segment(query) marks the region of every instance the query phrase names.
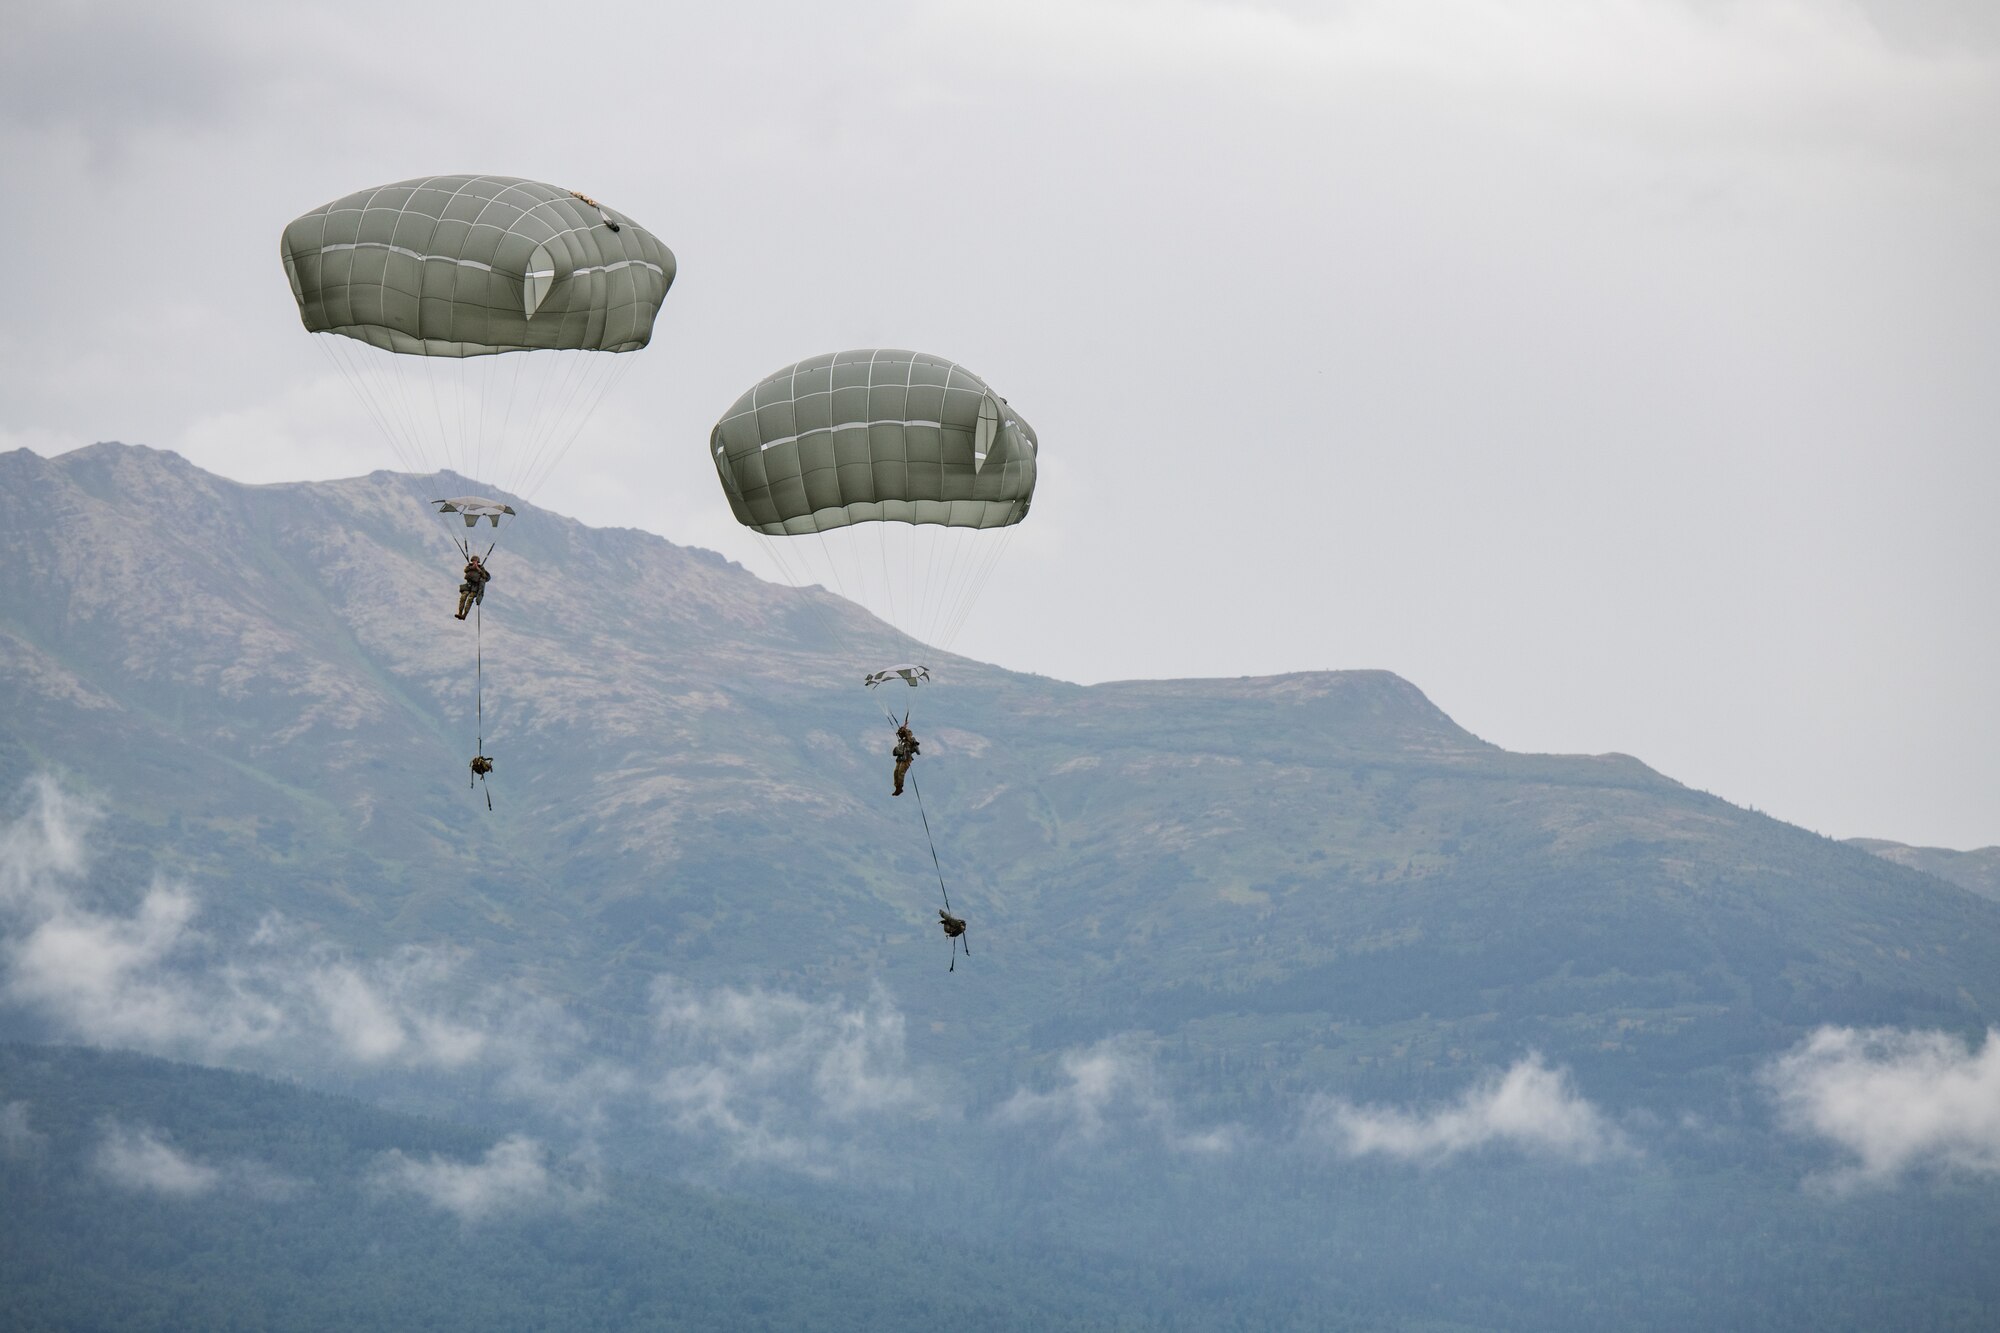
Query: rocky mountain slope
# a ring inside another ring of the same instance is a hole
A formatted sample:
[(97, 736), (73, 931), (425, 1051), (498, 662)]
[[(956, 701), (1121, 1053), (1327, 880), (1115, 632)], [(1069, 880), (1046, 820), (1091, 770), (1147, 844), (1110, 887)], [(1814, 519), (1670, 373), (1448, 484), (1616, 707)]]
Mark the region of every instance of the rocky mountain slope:
[(358, 950), (449, 940), (535, 993), (586, 1006), (613, 1032), (660, 973), (821, 993), (884, 983), (926, 1020), (912, 1042), (996, 1090), (1054, 1050), (1114, 1033), (1147, 1033), (1169, 1061), (1250, 1060), (1258, 1075), (1213, 1089), (1235, 1111), (1296, 1085), (1391, 1088), (1539, 1048), (1606, 1070), (1631, 1088), (1781, 1048), (1820, 1021), (1980, 1025), (2000, 1014), (2000, 903), (1680, 786), (1631, 758), (1510, 754), (1468, 735), (1401, 678), (1367, 670), (1248, 679), (1074, 685), (932, 654), (938, 681), (913, 699), (926, 751), (916, 770), (976, 957), (949, 975), (933, 919), (937, 887), (913, 801), (888, 796), (888, 729), (857, 679), (864, 668), (919, 651), (838, 598), (768, 585), (718, 557), (635, 531), (598, 531), (525, 505), (499, 551), (481, 633), (494, 813), (468, 790), (475, 629), (449, 617), (457, 561), (414, 482), (385, 473), (338, 483), (242, 487), (150, 449), (104, 444), (56, 458), (0, 455), (0, 765), (14, 777), (51, 770), (99, 795), (135, 883), (160, 865), (206, 888), (221, 922), (247, 926), (274, 909)]

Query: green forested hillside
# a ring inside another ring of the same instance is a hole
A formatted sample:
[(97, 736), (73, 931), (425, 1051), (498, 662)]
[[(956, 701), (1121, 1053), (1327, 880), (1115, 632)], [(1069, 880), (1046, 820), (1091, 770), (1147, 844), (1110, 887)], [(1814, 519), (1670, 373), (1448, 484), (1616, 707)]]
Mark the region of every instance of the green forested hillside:
[[(546, 1189), (501, 1191), (491, 1213), (457, 1214), (396, 1183), (385, 1162), (490, 1163), (493, 1134), (395, 1114), (264, 1080), (124, 1054), (0, 1045), (0, 1189), (0, 1326), (23, 1330), (962, 1328), (1622, 1328), (1756, 1327), (1985, 1329), (2000, 1311), (1984, 1259), (2000, 1241), (2000, 1215), (1987, 1192), (1958, 1186), (1834, 1208), (1799, 1188), (1752, 1143), (1675, 1145), (1673, 1162), (1629, 1160), (1608, 1175), (1503, 1160), (1448, 1174), (1362, 1166), (1331, 1180), (1290, 1163), (1253, 1161), (1153, 1178), (1117, 1153), (1051, 1182), (1026, 1163), (990, 1172), (942, 1233), (912, 1227), (924, 1204), (907, 1199), (870, 1222), (757, 1203), (551, 1156)], [(139, 1132), (213, 1178), (198, 1190), (139, 1184), (107, 1164), (106, 1143)]]
[[(545, 1195), (516, 1196), (489, 1215), (462, 1217), (384, 1182), (384, 1158), (476, 1164), (494, 1147), (491, 1135), (253, 1078), (131, 1055), (0, 1045), (0, 1106), (18, 1107), (0, 1154), (0, 1326), (26, 1333), (53, 1330), (515, 1329), (612, 1330), (1224, 1327), (1233, 1316), (1204, 1294), (1187, 1292), (1162, 1268), (1084, 1263), (1049, 1249), (988, 1248), (720, 1197), (654, 1178), (554, 1166), (559, 1179)], [(216, 1178), (199, 1191), (135, 1184), (103, 1164), (106, 1138), (137, 1127)], [(1283, 1309), (1245, 1290), (1230, 1295), (1237, 1314), (1264, 1327), (1285, 1322)]]

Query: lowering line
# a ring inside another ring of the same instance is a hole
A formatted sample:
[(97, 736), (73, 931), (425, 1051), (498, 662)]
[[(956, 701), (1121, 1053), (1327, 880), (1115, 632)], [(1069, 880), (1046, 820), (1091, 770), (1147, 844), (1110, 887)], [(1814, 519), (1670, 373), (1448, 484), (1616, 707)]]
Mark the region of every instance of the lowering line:
[(929, 827), (920, 787), (913, 774), (910, 778), (912, 788), (918, 799), (920, 813), (933, 860), (945, 907), (948, 912), (951, 906), (942, 873), (933, 838)]
[[(951, 906), (934, 841), (930, 828), (920, 786), (912, 774), (909, 780), (918, 802), (924, 829), (933, 860), (945, 909), (941, 916), (951, 916)], [(948, 971), (954, 971), (958, 947), (963, 944), (968, 957), (970, 956), (969, 941), (964, 932), (963, 924), (959, 922), (959, 934), (951, 936), (952, 960)]]
[[(483, 608), (475, 602), (474, 615), (475, 619), (476, 663), (475, 675), (476, 729), (476, 757), (484, 758), (483, 731)], [(490, 788), (486, 788), (485, 795), (489, 812), (493, 810)], [(475, 775), (484, 786), (484, 774), (479, 774), (475, 769)]]
[[(965, 934), (964, 925), (951, 913), (951, 905), (933, 835), (928, 822), (927, 809), (922, 797), (920, 783), (912, 773), (908, 779), (918, 803), (922, 822), (944, 905), (944, 912), (940, 918), (948, 917), (960, 927), (958, 935), (947, 932), (952, 943), (952, 961), (948, 971), (954, 971), (958, 948), (962, 942), (968, 957), (970, 956), (969, 941)], [(892, 710), (883, 705), (877, 695), (877, 707), (882, 707), (888, 722), (899, 727), (907, 726), (909, 718), (908, 710), (899, 723)]]
[[(469, 786), (484, 785), (484, 780), (491, 767), (484, 754), (483, 733), (483, 605), (482, 590), (476, 589), (472, 606), (475, 623), (475, 685), (476, 741), (475, 757), (471, 763)], [(454, 537), (453, 542), (470, 565), (473, 559), (489, 560), (498, 541), (490, 543), (484, 557), (474, 557), (469, 539)], [(485, 797), (489, 812), (493, 809), (490, 788), (486, 788)]]

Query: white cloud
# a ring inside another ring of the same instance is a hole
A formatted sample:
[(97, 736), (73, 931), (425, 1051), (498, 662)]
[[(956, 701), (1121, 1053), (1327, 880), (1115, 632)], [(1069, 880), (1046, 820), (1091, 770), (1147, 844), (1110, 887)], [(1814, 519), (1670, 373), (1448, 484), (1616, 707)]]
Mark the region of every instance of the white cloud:
[[(69, 906), (58, 909), (6, 944), (5, 994), (10, 1000), (56, 1018), (67, 1031), (97, 1042), (148, 1047), (172, 1045), (200, 1030), (213, 1039), (223, 1038), (218, 1026), (235, 1024), (232, 1015), (198, 1006), (188, 987), (164, 968), (169, 958), (193, 943), (194, 898), (185, 889), (157, 884), (147, 891), (132, 915), (120, 917)], [(233, 1044), (244, 1036), (232, 1030), (226, 1039)]]
[(66, 1039), (299, 1073), (314, 1069), (436, 1071), (476, 1075), (492, 1093), (588, 1132), (600, 1128), (618, 1103), (643, 1096), (684, 1133), (722, 1140), (731, 1156), (826, 1172), (853, 1158), (884, 1117), (940, 1114), (908, 1065), (903, 1015), (879, 992), (864, 1003), (816, 1002), (759, 990), (699, 992), (667, 978), (654, 989), (655, 1044), (648, 1072), (592, 1052), (590, 1032), (553, 1001), (522, 1001), (497, 982), (467, 985), (462, 953), (412, 945), (383, 958), (354, 958), (316, 942), (310, 930), (273, 914), (237, 941), (215, 939), (199, 930), (200, 901), (186, 886), (158, 880), (127, 910), (94, 906), (106, 893), (85, 883), (92, 810), (47, 781), (31, 787), (29, 812), (0, 831), (0, 1000), (33, 1013)]
[(612, 1107), (633, 1094), (639, 1080), (632, 1070), (617, 1062), (591, 1053), (591, 1032), (553, 1001), (545, 999), (510, 1007), (504, 1022), (494, 1024), (483, 1049), (486, 1058), (500, 1070), (495, 1089), (505, 1097), (587, 1131), (602, 1127)]
[(679, 1132), (718, 1136), (736, 1157), (827, 1175), (858, 1149), (861, 1128), (877, 1127), (885, 1118), (930, 1116), (942, 1110), (908, 1068), (903, 1014), (879, 991), (856, 1008), (840, 1000), (812, 1001), (759, 989), (699, 991), (669, 976), (654, 983), (653, 998), (658, 1053), (667, 1067), (652, 1083), (652, 1092)]
[(31, 802), (27, 814), (0, 830), (0, 913), (44, 912), (64, 898), (60, 880), (80, 874), (86, 861), (85, 836), (99, 814), (93, 806), (68, 794), (48, 776), (38, 776), (27, 787)]
[(1551, 1069), (1533, 1053), (1502, 1073), (1482, 1078), (1453, 1103), (1420, 1112), (1358, 1105), (1339, 1098), (1318, 1096), (1307, 1106), (1303, 1132), (1308, 1139), (1327, 1142), (1346, 1156), (1378, 1155), (1433, 1165), (1481, 1148), (1500, 1147), (1588, 1164), (1626, 1151), (1622, 1136), (1594, 1105), (1574, 1091), (1565, 1071)]
[(306, 972), (303, 984), (315, 1004), (314, 1012), (347, 1056), (366, 1065), (393, 1061), (416, 1066), (457, 1069), (480, 1059), (489, 1037), (476, 1020), (457, 1019), (440, 1007), (459, 959), (436, 950), (406, 947), (386, 962), (367, 968), (342, 960), (325, 961)]
[(103, 1179), (121, 1189), (189, 1199), (214, 1193), (230, 1193), (267, 1201), (281, 1201), (296, 1196), (304, 1187), (303, 1183), (251, 1158), (209, 1163), (172, 1145), (159, 1130), (146, 1126), (127, 1126), (111, 1118), (102, 1124), (100, 1137), (88, 1160), (91, 1168)]
[(307, 982), (332, 1032), (348, 1052), (361, 1062), (376, 1063), (399, 1052), (407, 1043), (407, 1033), (397, 1014), (378, 992), (349, 967), (335, 966), (317, 970)]
[(1164, 1093), (1151, 1058), (1130, 1038), (1113, 1037), (1088, 1047), (1064, 1052), (1060, 1059), (1061, 1083), (1046, 1093), (1020, 1088), (994, 1111), (995, 1120), (1005, 1125), (1050, 1127), (1059, 1149), (1099, 1145), (1112, 1135), (1126, 1136), (1141, 1129), (1175, 1151), (1205, 1154), (1223, 1153), (1236, 1146), (1238, 1131), (1229, 1125), (1192, 1133), (1181, 1130), (1172, 1100)]
[(67, 1038), (212, 1059), (269, 1051), (292, 1061), (314, 1057), (352, 1064), (457, 1069), (481, 1058), (492, 1018), (476, 1003), (456, 998), (456, 953), (410, 947), (384, 959), (356, 963), (291, 932), (273, 918), (227, 952), (196, 928), (199, 900), (186, 886), (157, 879), (126, 913), (86, 906), (79, 882), (88, 865), (88, 834), (95, 812), (45, 779), (33, 785), (30, 812), (0, 832), (0, 998), (39, 1014)]
[(1987, 1174), (2000, 1173), (2000, 1032), (1990, 1031), (1978, 1049), (1946, 1032), (1825, 1027), (1768, 1066), (1762, 1074), (1778, 1103), (1782, 1123), (1794, 1133), (1828, 1139), (1851, 1154), (1854, 1162), (1828, 1181), (1836, 1187), (1886, 1183), (1906, 1171), (1927, 1167)]
[(104, 1179), (124, 1189), (181, 1198), (190, 1198), (213, 1192), (221, 1181), (223, 1173), (166, 1143), (156, 1131), (147, 1127), (129, 1128), (112, 1122), (107, 1127), (92, 1157), (92, 1166)]
[(378, 1189), (411, 1193), (470, 1224), (501, 1214), (554, 1207), (573, 1207), (595, 1196), (594, 1184), (561, 1178), (548, 1167), (545, 1147), (529, 1137), (514, 1135), (497, 1142), (478, 1163), (462, 1163), (435, 1156), (420, 1161), (397, 1150), (384, 1154), (378, 1163), (373, 1181)]

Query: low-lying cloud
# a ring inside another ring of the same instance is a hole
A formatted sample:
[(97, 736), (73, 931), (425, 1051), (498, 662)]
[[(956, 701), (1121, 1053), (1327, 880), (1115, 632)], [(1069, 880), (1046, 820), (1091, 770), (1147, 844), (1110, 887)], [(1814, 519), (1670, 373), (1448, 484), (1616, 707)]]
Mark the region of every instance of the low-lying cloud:
[(863, 1137), (857, 1129), (879, 1130), (889, 1122), (933, 1118), (948, 1110), (909, 1066), (903, 1013), (879, 990), (857, 1006), (838, 999), (815, 1001), (755, 988), (700, 991), (670, 976), (655, 982), (652, 995), (657, 1055), (665, 1068), (650, 1084), (651, 1093), (680, 1133), (715, 1137), (742, 1160), (786, 1165), (815, 1174), (830, 1174), (853, 1154)]
[[(405, 947), (381, 958), (354, 958), (319, 941), (310, 930), (274, 914), (246, 938), (224, 940), (203, 932), (199, 897), (185, 885), (158, 878), (134, 899), (85, 882), (95, 809), (45, 780), (31, 787), (28, 813), (0, 830), (0, 1001), (35, 1015), (62, 1039), (287, 1072), (445, 1074), (473, 1077), (492, 1096), (530, 1108), (588, 1136), (617, 1113), (653, 1120), (730, 1160), (777, 1164), (824, 1176), (862, 1159), (892, 1126), (957, 1114), (910, 1065), (901, 1010), (880, 990), (860, 1001), (814, 1000), (754, 988), (705, 990), (662, 977), (651, 991), (652, 1033), (646, 1049), (614, 1059), (593, 1048), (592, 1034), (556, 1001), (522, 998), (499, 982), (469, 983), (465, 955), (452, 949)], [(525, 1169), (518, 1145), (489, 1170)]]
[(54, 781), (42, 775), (28, 785), (30, 804), (26, 813), (0, 831), (0, 910), (14, 915), (47, 912), (67, 899), (59, 881), (81, 874), (87, 861), (85, 834), (95, 815), (91, 807), (64, 792)]
[(102, 1123), (99, 1139), (88, 1157), (88, 1166), (100, 1179), (123, 1190), (188, 1200), (217, 1193), (274, 1201), (291, 1198), (303, 1188), (302, 1183), (260, 1162), (248, 1159), (207, 1160), (174, 1145), (166, 1135), (151, 1126), (129, 1126), (112, 1118)]
[(220, 1185), (223, 1173), (170, 1144), (155, 1130), (144, 1127), (129, 1127), (114, 1123), (108, 1124), (91, 1160), (93, 1168), (105, 1181), (124, 1189), (176, 1198), (190, 1198), (210, 1193)]
[(547, 1149), (534, 1139), (517, 1135), (501, 1139), (478, 1162), (460, 1162), (437, 1156), (417, 1159), (395, 1149), (381, 1156), (372, 1179), (375, 1187), (382, 1192), (410, 1194), (466, 1223), (481, 1222), (503, 1214), (576, 1206), (594, 1197), (597, 1188), (587, 1172), (582, 1179), (573, 1179), (550, 1170)]
[(64, 1038), (210, 1061), (281, 1050), (290, 1063), (307, 1058), (363, 1066), (457, 1069), (481, 1057), (492, 1019), (451, 1001), (459, 958), (453, 952), (411, 948), (365, 964), (347, 958), (273, 917), (248, 940), (225, 948), (199, 929), (200, 903), (189, 887), (157, 878), (126, 911), (92, 905), (81, 890), (95, 810), (44, 779), (33, 786), (30, 812), (0, 833), (0, 998), (38, 1015)]
[(1549, 1068), (1538, 1054), (1530, 1054), (1503, 1072), (1482, 1078), (1451, 1103), (1419, 1111), (1360, 1105), (1332, 1097), (1315, 1097), (1306, 1110), (1303, 1133), (1308, 1140), (1327, 1143), (1347, 1157), (1379, 1156), (1433, 1166), (1481, 1149), (1499, 1148), (1587, 1164), (1627, 1151), (1623, 1136), (1594, 1105), (1574, 1090), (1566, 1071)]
[(1825, 1027), (1770, 1064), (1762, 1075), (1777, 1102), (1781, 1123), (1793, 1133), (1829, 1140), (1851, 1156), (1851, 1162), (1828, 1180), (1835, 1188), (1886, 1184), (1906, 1172), (1925, 1168), (1986, 1174), (2000, 1173), (2000, 1031), (1989, 1030), (1981, 1047), (1944, 1032)]
[(1190, 1132), (1180, 1127), (1178, 1110), (1164, 1090), (1154, 1062), (1135, 1041), (1125, 1038), (1112, 1038), (1062, 1053), (1059, 1082), (1047, 1092), (1021, 1088), (993, 1112), (994, 1121), (1004, 1125), (1039, 1127), (1053, 1132), (1055, 1145), (1062, 1150), (1099, 1146), (1113, 1136), (1129, 1140), (1135, 1133), (1154, 1139), (1173, 1151), (1200, 1154), (1225, 1153), (1237, 1145), (1238, 1131), (1230, 1125)]

